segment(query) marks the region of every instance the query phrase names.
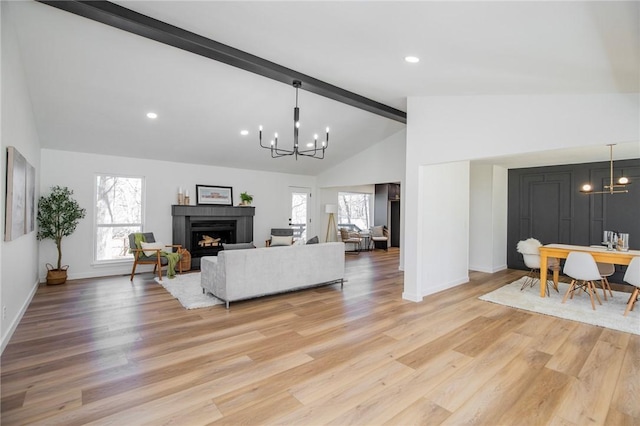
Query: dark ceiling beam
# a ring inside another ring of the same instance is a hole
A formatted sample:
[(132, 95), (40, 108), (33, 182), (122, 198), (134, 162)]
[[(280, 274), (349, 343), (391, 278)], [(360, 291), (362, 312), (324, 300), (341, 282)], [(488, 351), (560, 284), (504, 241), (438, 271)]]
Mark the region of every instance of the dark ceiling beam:
[(42, 3), (132, 33), (196, 54), (291, 85), (295, 79), (302, 82), (302, 89), (375, 114), (406, 124), (406, 113), (402, 111), (359, 95), (272, 62), (161, 21), (155, 19), (107, 1), (85, 1), (71, 0), (59, 1), (37, 0)]

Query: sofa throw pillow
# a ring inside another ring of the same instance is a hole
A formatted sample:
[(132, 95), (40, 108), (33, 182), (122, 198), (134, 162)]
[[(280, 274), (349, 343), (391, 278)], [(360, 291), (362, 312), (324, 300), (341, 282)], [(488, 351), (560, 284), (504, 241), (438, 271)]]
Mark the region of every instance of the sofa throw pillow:
[(372, 237), (382, 237), (384, 236), (383, 231), (383, 226), (374, 226), (372, 229)]
[(223, 243), (222, 245), (224, 250), (233, 250), (248, 249), (252, 249), (256, 248), (253, 244), (252, 242), (248, 243), (239, 243), (231, 244)]
[(271, 238), (271, 242), (270, 246), (272, 247), (277, 246), (288, 246), (292, 245), (293, 241), (293, 236), (276, 236), (272, 235)]
[(140, 245), (144, 252), (144, 255), (148, 257), (156, 255), (156, 249), (164, 250), (165, 248), (164, 244), (161, 242), (155, 242), (149, 243), (140, 241)]
[(315, 236), (308, 240), (307, 240), (306, 244), (317, 244), (319, 243), (319, 239), (318, 236)]

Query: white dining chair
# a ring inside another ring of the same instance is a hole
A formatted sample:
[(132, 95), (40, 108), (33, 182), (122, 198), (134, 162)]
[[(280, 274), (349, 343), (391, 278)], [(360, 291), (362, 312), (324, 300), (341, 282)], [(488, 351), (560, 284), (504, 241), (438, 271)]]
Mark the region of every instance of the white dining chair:
[[(534, 238), (527, 238), (529, 239), (519, 241), (516, 248), (519, 253), (522, 254), (525, 265), (530, 269), (530, 271), (523, 283), (521, 287), (521, 291), (528, 287), (533, 287), (536, 283), (537, 278), (539, 282), (541, 263), (539, 249), (542, 245), (540, 241)], [(551, 269), (551, 265), (555, 265), (557, 261), (555, 258), (548, 258), (547, 262), (548, 264), (548, 269)], [(553, 281), (547, 280), (546, 292), (549, 296), (549, 287), (555, 285)]]
[(636, 287), (632, 293), (626, 308), (624, 315), (625, 316), (633, 309), (636, 301), (640, 292), (640, 257), (634, 257), (631, 261), (623, 278), (624, 281)]
[[(615, 265), (607, 263), (596, 262), (596, 264), (600, 273), (601, 277), (600, 283), (602, 288), (605, 301), (607, 300), (607, 294), (606, 290), (609, 290), (610, 297), (614, 297), (609, 283), (608, 278), (615, 273)], [(592, 247), (604, 249), (602, 245), (593, 245), (589, 246)]]
[(594, 295), (600, 305), (602, 304), (595, 287), (594, 281), (601, 281), (601, 276), (595, 261), (590, 253), (582, 252), (570, 252), (565, 262), (563, 272), (566, 275), (572, 278), (571, 284), (564, 297), (562, 303), (564, 304), (570, 294), (572, 300), (575, 291), (581, 290), (589, 294), (593, 311), (595, 310)]

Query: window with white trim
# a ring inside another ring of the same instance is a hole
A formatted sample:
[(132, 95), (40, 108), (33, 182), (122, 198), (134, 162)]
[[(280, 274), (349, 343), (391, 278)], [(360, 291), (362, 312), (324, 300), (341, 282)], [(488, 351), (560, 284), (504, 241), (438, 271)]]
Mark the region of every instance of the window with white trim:
[(130, 259), (133, 257), (129, 252), (129, 245), (128, 234), (143, 231), (143, 195), (144, 181), (142, 177), (132, 177), (96, 174), (95, 198), (94, 261), (99, 263)]
[(350, 231), (365, 230), (369, 229), (371, 220), (370, 207), (371, 194), (366, 193), (340, 192), (338, 194), (339, 207), (338, 216), (338, 227), (344, 227), (349, 229)]

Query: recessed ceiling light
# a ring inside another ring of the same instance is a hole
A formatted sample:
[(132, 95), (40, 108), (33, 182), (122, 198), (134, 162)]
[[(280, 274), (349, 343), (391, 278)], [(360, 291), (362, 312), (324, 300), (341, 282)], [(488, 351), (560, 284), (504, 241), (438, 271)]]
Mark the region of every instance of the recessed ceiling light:
[(153, 112), (149, 112), (145, 115), (149, 118), (151, 119), (155, 119), (159, 116), (155, 113)]
[(241, 130), (240, 134), (244, 136), (245, 136), (249, 134), (249, 131), (247, 130)]
[(414, 56), (407, 56), (404, 58), (406, 62), (411, 63), (417, 63), (421, 60), (418, 57)]

